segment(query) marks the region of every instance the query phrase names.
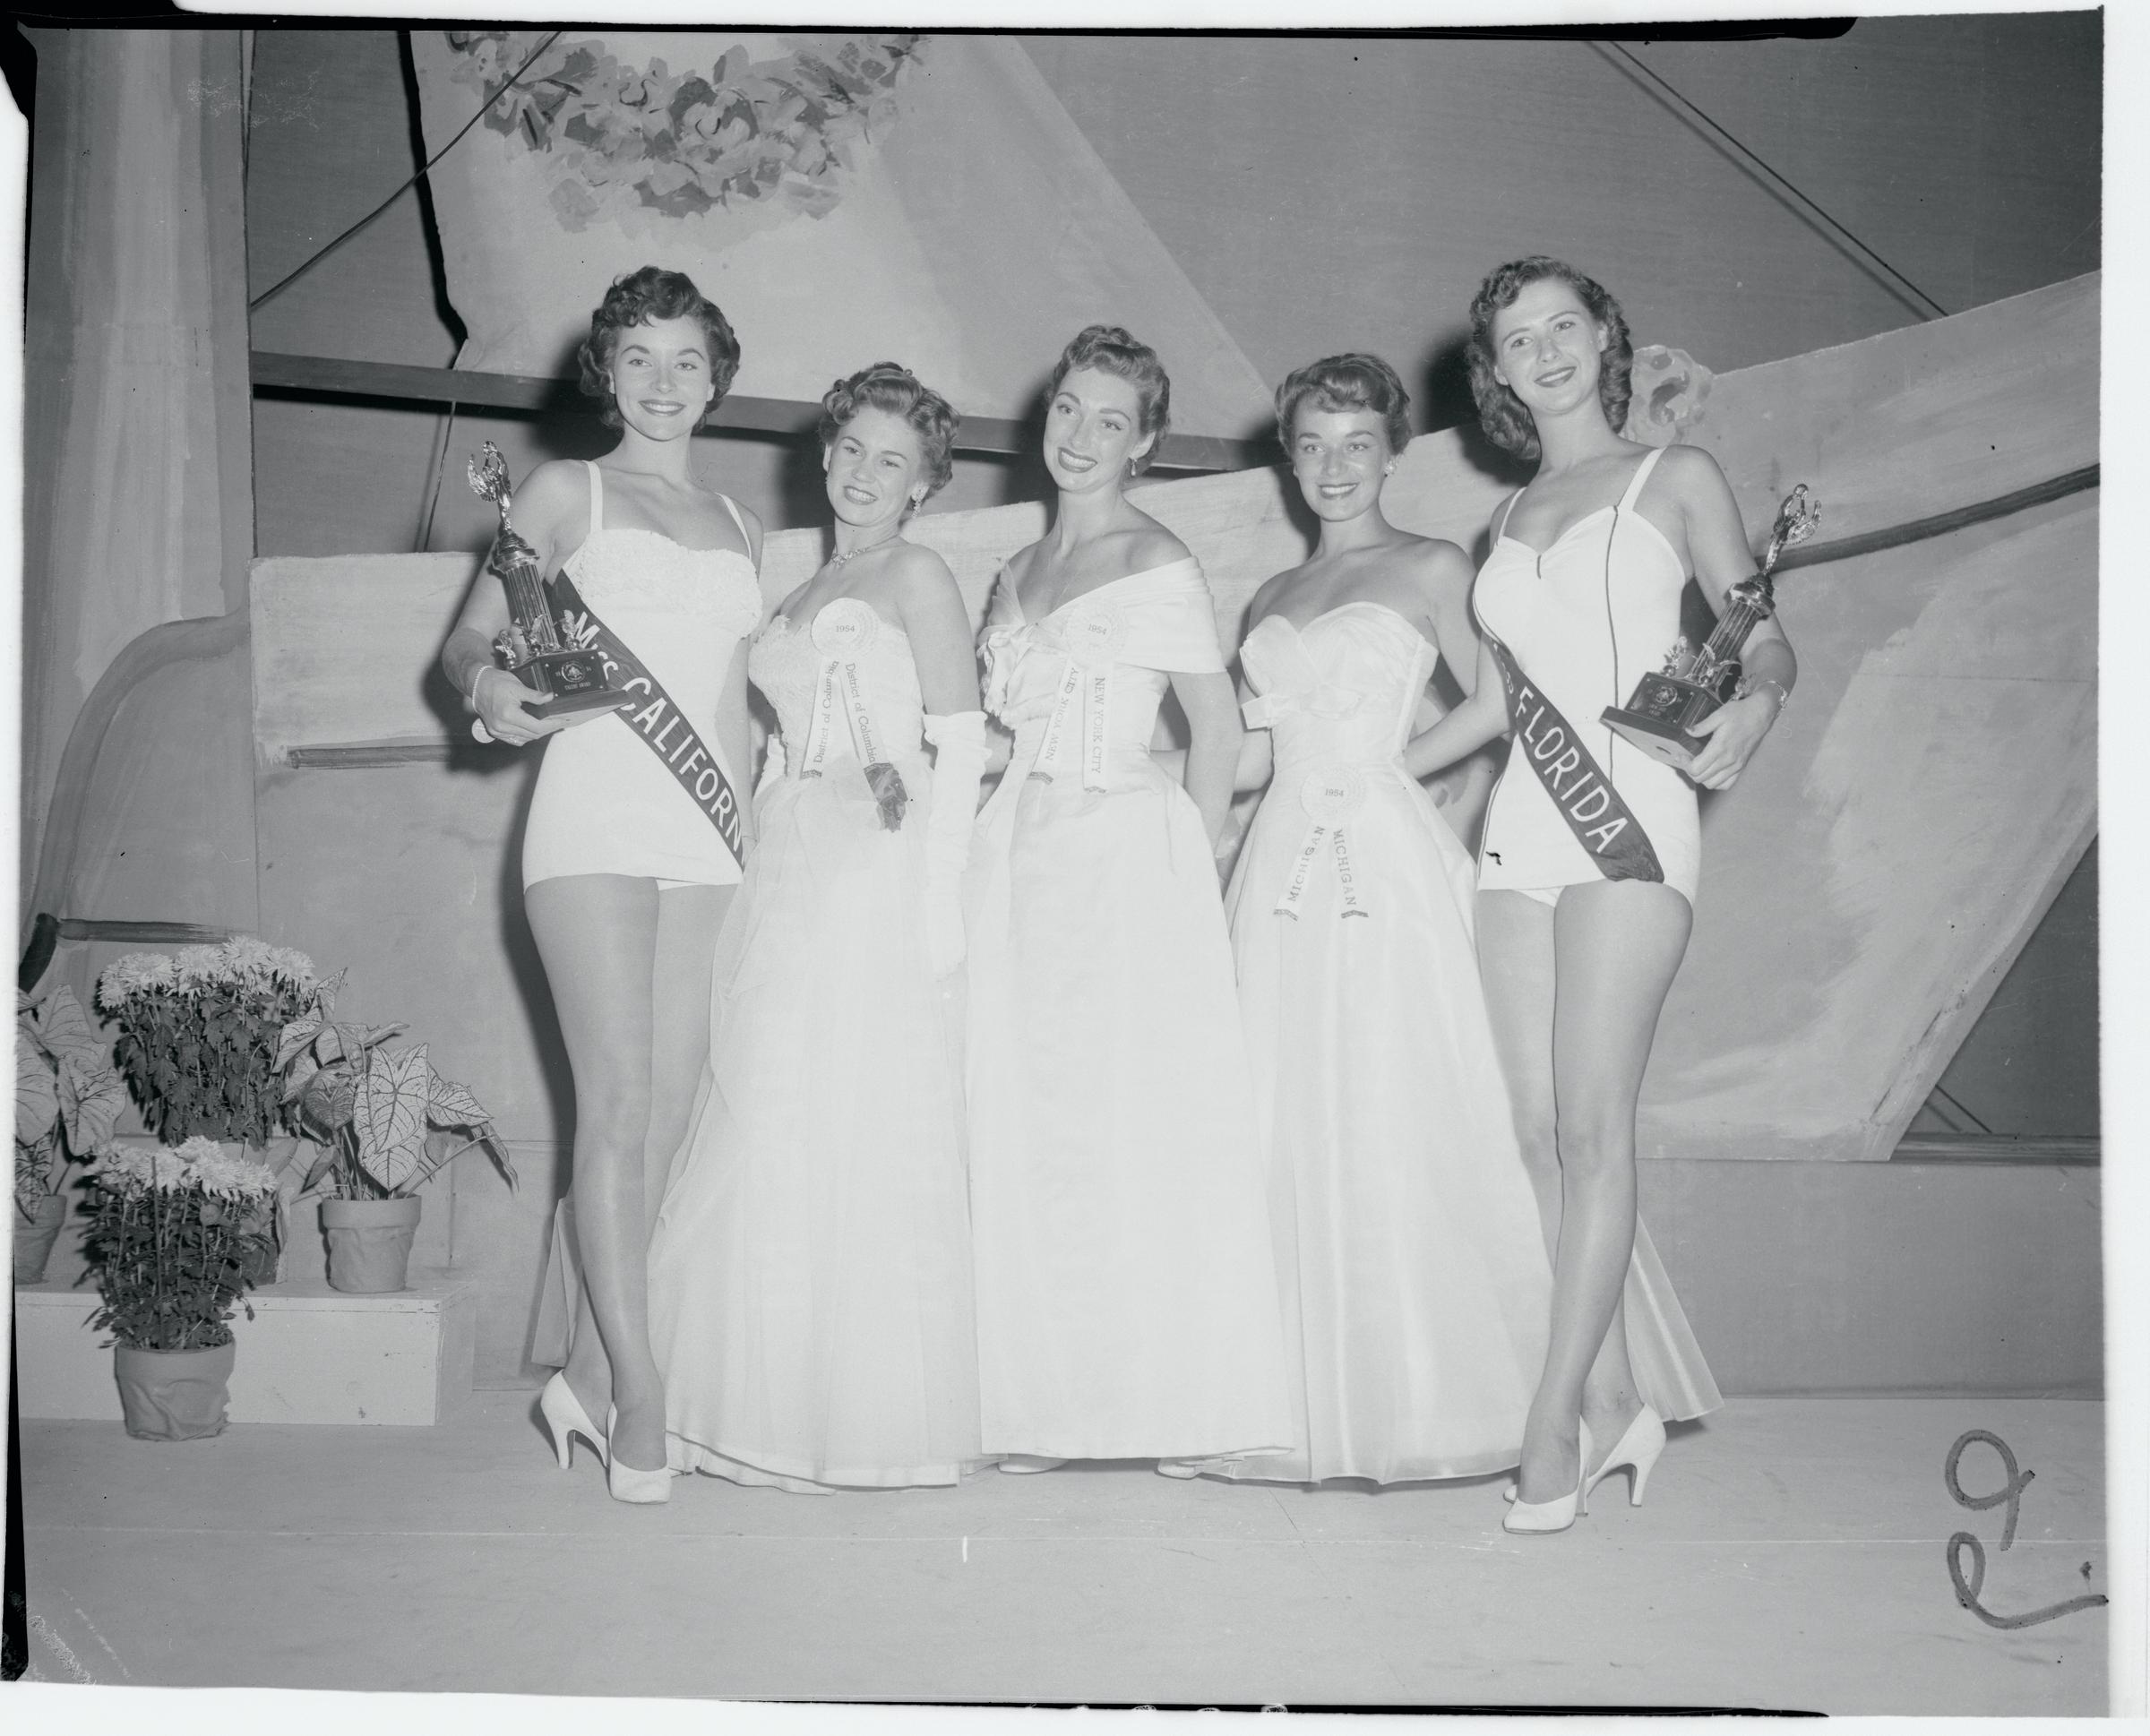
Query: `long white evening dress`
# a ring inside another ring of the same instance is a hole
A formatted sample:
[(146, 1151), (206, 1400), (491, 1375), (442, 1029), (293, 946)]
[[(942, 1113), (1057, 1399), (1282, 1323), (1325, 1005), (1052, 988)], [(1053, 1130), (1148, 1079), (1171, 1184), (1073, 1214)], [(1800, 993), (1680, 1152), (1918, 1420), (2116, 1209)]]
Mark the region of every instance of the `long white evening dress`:
[[(917, 679), (907, 636), (859, 600), (838, 599), (805, 629), (777, 617), (752, 648), (748, 670), (779, 715), (784, 772), (765, 781), (756, 801), (759, 840), (716, 951), (710, 1069), (692, 1130), (676, 1163), (649, 1254), (651, 1346), (665, 1383), (670, 1466), (796, 1490), (951, 1483), (978, 1459), (977, 1397), (963, 1147), (959, 977), (937, 983), (928, 962), (922, 902), (931, 785)], [(843, 695), (854, 671), (883, 755), (899, 771), (910, 803), (899, 831), (887, 831), (855, 750)], [(860, 636), (838, 660), (818, 649), (816, 628), (842, 611)]]
[(1221, 672), (1212, 600), (1196, 562), (1188, 558), (1111, 581), (1030, 623), (1003, 577), (988, 611), (986, 705), (1016, 734), (1012, 761), (980, 819), (968, 885), (970, 1155), (983, 1448), (988, 1453), (1071, 1457), (1185, 1457), (1289, 1446), (1282, 1332), (1249, 1073), (1212, 855), (1197, 808), (1148, 751), (1170, 672)]
[(1383, 1483), (1483, 1474), (1515, 1465), (1546, 1349), (1552, 1276), (1481, 992), (1475, 946), (1472, 857), (1399, 759), (1437, 654), (1408, 620), (1364, 600), (1329, 610), (1302, 629), (1278, 615), (1260, 621), (1242, 645), (1251, 723), (1271, 729), (1274, 773), (1236, 866), (1227, 903), (1244, 1027), (1257, 1085), (1291, 1367), (1295, 1451), (1205, 1467), (1224, 1475), (1305, 1482), (1353, 1477)]

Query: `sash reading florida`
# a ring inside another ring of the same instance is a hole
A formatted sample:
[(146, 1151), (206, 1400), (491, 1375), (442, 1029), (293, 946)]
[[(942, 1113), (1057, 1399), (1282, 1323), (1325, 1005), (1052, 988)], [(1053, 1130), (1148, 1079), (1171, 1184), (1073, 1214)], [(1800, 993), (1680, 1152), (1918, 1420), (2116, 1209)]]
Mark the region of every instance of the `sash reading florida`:
[(590, 610), (564, 571), (551, 580), (563, 629), (578, 646), (595, 650), (603, 660), (607, 683), (643, 700), (639, 709), (623, 709), (617, 714), (663, 762), (689, 798), (711, 823), (732, 857), (744, 867), (740, 809), (735, 793), (714, 752), (709, 749), (675, 700), (622, 640)]
[(1514, 741), (1509, 761), (1520, 757), (1529, 765), (1572, 832), (1606, 879), (1663, 881), (1663, 872), (1647, 833), (1583, 744), (1578, 732), (1523, 673), (1506, 646), (1486, 635), (1501, 673)]

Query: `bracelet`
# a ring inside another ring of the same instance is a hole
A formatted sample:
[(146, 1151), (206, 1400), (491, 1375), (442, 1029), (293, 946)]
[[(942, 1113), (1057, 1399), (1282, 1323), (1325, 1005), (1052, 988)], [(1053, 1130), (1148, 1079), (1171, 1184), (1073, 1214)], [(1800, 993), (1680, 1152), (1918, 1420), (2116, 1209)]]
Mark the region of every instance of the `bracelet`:
[(1765, 687), (1776, 690), (1776, 714), (1780, 715), (1790, 697), (1789, 690), (1773, 678), (1749, 678), (1742, 679), (1733, 697), (1742, 699)]

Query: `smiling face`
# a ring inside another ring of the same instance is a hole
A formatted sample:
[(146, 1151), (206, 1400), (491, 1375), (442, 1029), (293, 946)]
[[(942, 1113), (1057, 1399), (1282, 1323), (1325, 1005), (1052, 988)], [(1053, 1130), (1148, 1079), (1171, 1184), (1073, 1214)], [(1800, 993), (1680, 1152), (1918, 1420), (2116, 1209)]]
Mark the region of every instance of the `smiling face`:
[(864, 532), (884, 526), (922, 500), (928, 488), (923, 477), (924, 451), (919, 434), (904, 417), (866, 404), (838, 427), (824, 452), (827, 495), (838, 519)]
[(626, 426), (647, 438), (666, 442), (692, 433), (716, 394), (706, 333), (697, 320), (684, 316), (642, 322), (619, 330), (608, 373), (616, 409)]
[(1535, 417), (1568, 413), (1585, 401), (1596, 402), (1602, 351), (1609, 339), (1605, 328), (1594, 321), (1578, 293), (1560, 279), (1545, 278), (1525, 285), (1512, 304), (1493, 314), (1491, 332), (1495, 376), (1513, 391)]
[(1155, 437), (1141, 432), (1141, 394), (1135, 384), (1122, 376), (1098, 369), (1074, 368), (1063, 377), (1047, 408), (1043, 449), (1045, 464), (1058, 488), (1068, 493), (1085, 493), (1116, 485), (1125, 477), (1130, 461), (1148, 451)]
[(1325, 521), (1343, 521), (1358, 516), (1376, 506), (1392, 458), (1382, 413), (1371, 409), (1327, 410), (1307, 402), (1296, 411), (1290, 449), (1291, 468), (1309, 506)]

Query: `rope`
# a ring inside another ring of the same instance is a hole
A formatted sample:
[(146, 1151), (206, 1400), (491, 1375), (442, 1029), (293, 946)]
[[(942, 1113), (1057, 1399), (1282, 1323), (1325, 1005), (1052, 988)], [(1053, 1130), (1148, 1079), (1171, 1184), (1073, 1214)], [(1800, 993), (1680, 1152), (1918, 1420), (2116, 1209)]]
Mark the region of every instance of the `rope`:
[(557, 30), (548, 35), (510, 79), (471, 115), (461, 128), (411, 176), (370, 212), (348, 228), (301, 264), (248, 304), (248, 314), (255, 312), (326, 257), (375, 220), (405, 193), (424, 178), (508, 90), (513, 88), (564, 30)]
[(1630, 51), (1619, 44), (1593, 41), (1588, 45), (1607, 61), (1624, 61), (1743, 157), (1807, 210), (1906, 289), (1935, 316), (1947, 316), (1947, 310), (1841, 222)]

